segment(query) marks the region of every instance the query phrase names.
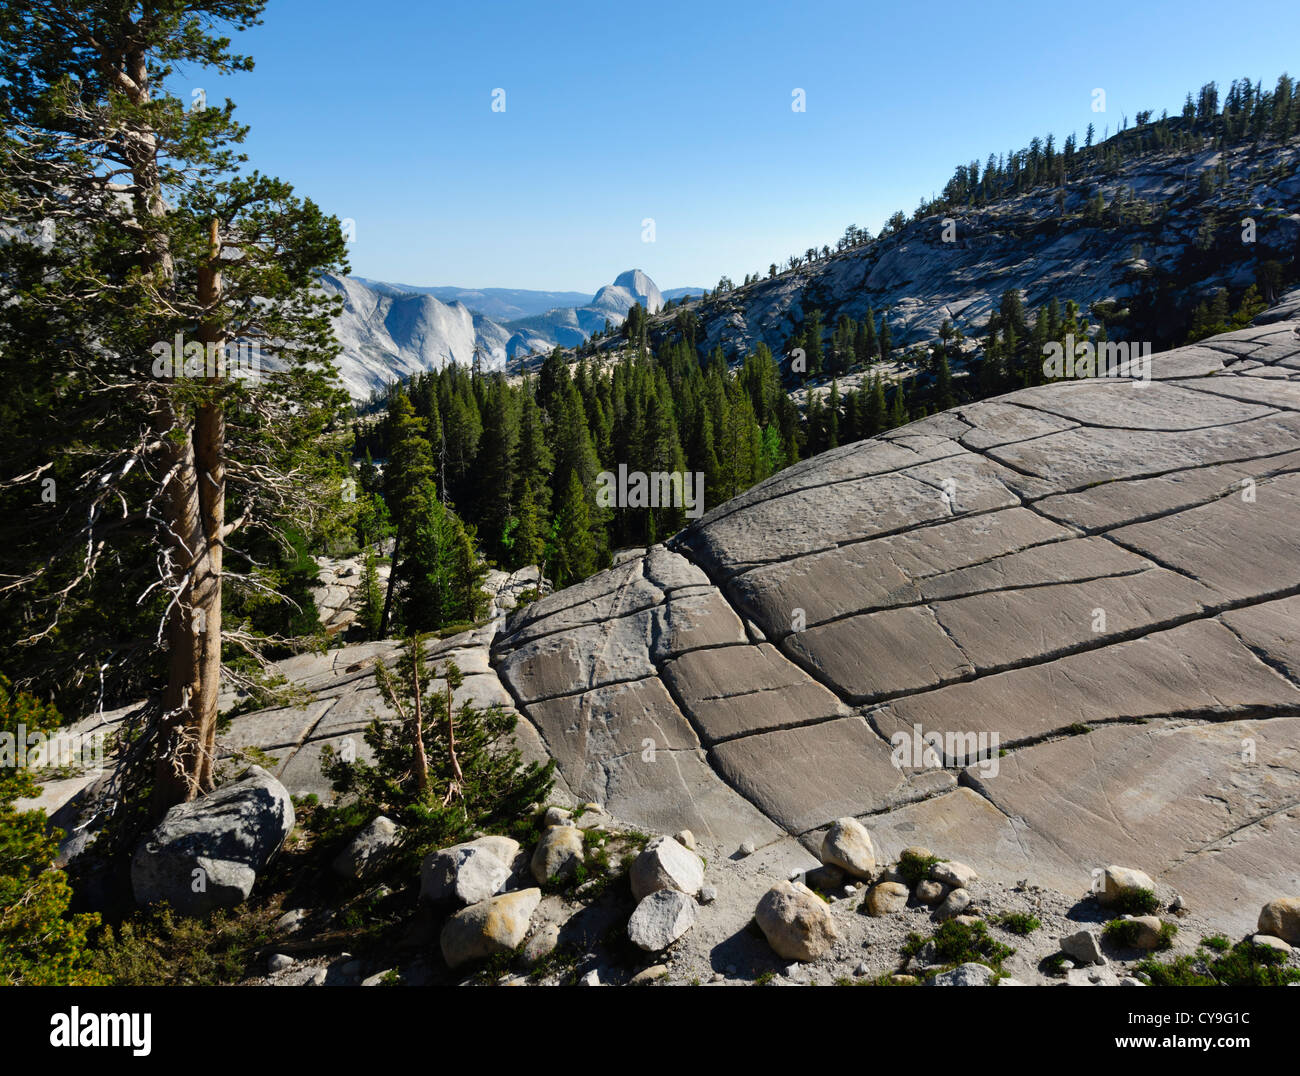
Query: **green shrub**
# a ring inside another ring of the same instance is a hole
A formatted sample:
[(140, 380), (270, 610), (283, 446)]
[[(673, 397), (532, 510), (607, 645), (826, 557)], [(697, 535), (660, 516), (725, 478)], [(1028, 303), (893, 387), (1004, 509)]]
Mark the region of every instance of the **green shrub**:
[[(1135, 947), (1142, 928), (1134, 919), (1113, 919), (1104, 926), (1104, 935), (1118, 946)], [(1178, 929), (1174, 923), (1162, 922), (1160, 929), (1160, 941), (1155, 947), (1159, 952), (1171, 948)]]
[(999, 926), (1011, 933), (1021, 936), (1027, 936), (1041, 927), (1041, 923), (1036, 917), (1023, 913), (1006, 913), (995, 920)]
[(1154, 892), (1147, 889), (1137, 888), (1122, 891), (1111, 905), (1122, 914), (1135, 915), (1142, 915), (1151, 914), (1157, 911), (1159, 907), (1159, 902)]
[[(982, 963), (1000, 972), (1002, 962), (1015, 953), (1015, 949), (998, 942), (988, 936), (985, 924), (981, 922), (965, 924), (950, 920), (941, 925), (930, 939), (912, 932), (902, 948), (903, 955), (910, 958), (918, 954), (928, 941), (933, 943), (935, 963), (948, 967), (970, 962)], [(930, 976), (942, 968), (936, 968), (925, 973)]]
[(1199, 946), (1194, 954), (1182, 956), (1168, 963), (1162, 963), (1150, 958), (1137, 963), (1135, 970), (1156, 986), (1283, 986), (1300, 980), (1300, 968), (1286, 967), (1287, 955), (1245, 939), (1232, 946), (1230, 950), (1216, 955)]
[(913, 887), (919, 882), (929, 877), (931, 869), (941, 861), (937, 856), (920, 856), (910, 851), (905, 851), (900, 857), (898, 865), (899, 874), (907, 881), (908, 885)]
[(326, 747), (321, 768), (338, 795), (340, 805), (327, 811), (321, 834), (326, 839), (343, 839), (382, 813), (407, 830), (393, 869), (409, 872), (428, 851), (469, 839), (476, 829), (530, 837), (533, 823), (528, 807), (546, 800), (553, 783), (554, 762), (522, 764), (520, 752), (509, 743), (517, 718), (495, 705), (481, 711), (468, 699), (453, 711), (453, 695), (464, 679), (455, 662), (448, 662), (441, 671), (442, 683), (432, 672), (425, 657), (426, 638), (416, 633), (406, 641), (394, 671), (381, 661), (376, 665), (376, 681), (384, 700), (398, 720), (374, 719), (363, 734), (376, 760), (346, 762)]
[[(97, 985), (104, 981), (90, 951), (89, 934), (99, 921), (98, 915), (68, 915), (72, 891), (65, 872), (52, 866), (61, 834), (49, 835), (44, 810), (15, 810), (15, 800), (36, 796), (40, 788), (31, 770), (14, 764), (16, 758), (0, 765), (0, 985)], [(15, 690), (8, 679), (0, 675), (0, 734), (15, 747), (20, 735), (52, 734), (61, 724), (57, 711), (26, 693)]]
[(147, 986), (210, 986), (235, 984), (255, 970), (260, 948), (271, 941), (274, 911), (246, 905), (229, 911), (218, 911), (205, 918), (177, 916), (165, 905), (141, 913), (115, 928), (106, 927), (95, 954), (95, 965), (105, 981), (113, 984)]

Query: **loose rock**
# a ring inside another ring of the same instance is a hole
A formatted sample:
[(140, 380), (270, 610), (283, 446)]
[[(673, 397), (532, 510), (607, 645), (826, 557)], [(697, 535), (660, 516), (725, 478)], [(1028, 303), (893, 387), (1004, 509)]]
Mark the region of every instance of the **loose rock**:
[(1108, 962), (1101, 949), (1099, 936), (1095, 931), (1081, 930), (1073, 934), (1060, 937), (1060, 949), (1079, 964), (1090, 965), (1104, 965)]
[(572, 826), (557, 825), (545, 830), (533, 854), (530, 866), (533, 877), (539, 884), (547, 884), (553, 879), (563, 879), (571, 877), (585, 857), (585, 849), (582, 831)]
[(985, 965), (971, 962), (963, 964), (949, 971), (940, 973), (932, 978), (929, 985), (936, 986), (986, 986), (990, 985), (995, 973), (992, 969)]
[(684, 847), (671, 837), (663, 836), (652, 840), (635, 860), (630, 871), (630, 882), (633, 894), (639, 900), (660, 889), (674, 889), (691, 896), (697, 894), (703, 884), (703, 865), (698, 856)]
[(936, 909), (934, 914), (940, 921), (958, 916), (971, 904), (971, 897), (968, 891), (963, 888), (957, 888), (951, 890)]
[(449, 966), (453, 968), (500, 953), (513, 951), (521, 944), (529, 928), (531, 917), (541, 900), (541, 889), (532, 888), (495, 896), (463, 909), (449, 918), (443, 928), (440, 940), (443, 956)]
[(783, 958), (805, 961), (817, 960), (828, 953), (838, 939), (838, 933), (825, 903), (801, 883), (779, 882), (760, 899), (756, 911), (756, 920), (774, 951)]
[(155, 829), (136, 848), (131, 863), (131, 884), (137, 904), (146, 905), (166, 901), (179, 914), (196, 916), (242, 903), (250, 894), (258, 876), (294, 827), (294, 811), (289, 794), (280, 782), (260, 767), (253, 766), (242, 778), (194, 800), (173, 806)]
[(869, 832), (856, 818), (844, 817), (837, 820), (829, 829), (823, 840), (820, 857), (823, 863), (837, 867), (851, 875), (865, 880), (871, 878), (876, 868), (875, 852)]
[(454, 902), (472, 905), (503, 891), (511, 873), (511, 863), (519, 850), (519, 843), (509, 838), (488, 836), (435, 851), (425, 857), (421, 866), (421, 898), (437, 903)]
[(936, 864), (931, 868), (930, 875), (931, 879), (953, 888), (969, 889), (970, 885), (977, 880), (978, 876), (974, 869), (962, 863), (955, 861), (944, 861)]
[(1293, 951), (1293, 947), (1281, 938), (1261, 933), (1258, 933), (1251, 936), (1251, 941), (1256, 945), (1272, 949), (1285, 954), (1289, 954)]
[(1300, 898), (1286, 897), (1270, 901), (1262, 908), (1258, 921), (1258, 929), (1259, 933), (1280, 938), (1291, 945), (1300, 945)]
[(553, 952), (558, 944), (561, 929), (557, 923), (549, 922), (539, 927), (529, 938), (525, 944), (522, 953), (522, 962), (525, 966), (530, 968), (535, 966)]
[(1142, 890), (1155, 891), (1155, 885), (1152, 879), (1142, 871), (1131, 868), (1112, 865), (1106, 868), (1103, 875), (1101, 888), (1097, 895), (1098, 901), (1104, 905), (1114, 905), (1125, 895)]
[(947, 891), (945, 885), (939, 882), (930, 880), (923, 880), (915, 887), (915, 895), (918, 902), (928, 906), (938, 905)]
[(403, 837), (401, 828), (385, 816), (379, 815), (360, 831), (332, 862), (332, 868), (336, 874), (349, 879), (362, 880), (374, 876), (389, 859)]
[(641, 949), (652, 952), (658, 952), (666, 949), (686, 933), (696, 922), (697, 906), (694, 900), (682, 892), (672, 889), (660, 889), (642, 899), (633, 913), (628, 924), (628, 937)]
[(909, 897), (907, 886), (898, 882), (880, 882), (869, 891), (866, 902), (868, 913), (872, 916), (878, 917), (901, 911), (905, 908)]

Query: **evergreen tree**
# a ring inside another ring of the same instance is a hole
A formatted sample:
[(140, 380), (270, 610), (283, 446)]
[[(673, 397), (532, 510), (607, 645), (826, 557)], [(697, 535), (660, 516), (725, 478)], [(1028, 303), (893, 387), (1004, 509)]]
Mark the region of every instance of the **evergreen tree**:
[(553, 782), (554, 762), (525, 764), (511, 740), (517, 717), (496, 705), (480, 710), (470, 698), (456, 706), (454, 696), (464, 677), (454, 661), (433, 670), (425, 657), (428, 638), (416, 633), (405, 641), (395, 669), (378, 660), (374, 677), (387, 708), (398, 717), (396, 721), (376, 717), (363, 734), (375, 761), (346, 761), (327, 751), (322, 768), (343, 805), (333, 822), (351, 832), (360, 829), (381, 814), (395, 821), (404, 831), (390, 868), (396, 876), (413, 870), (429, 851), (463, 841), (483, 830), (498, 831), (515, 823), (534, 802), (545, 802)]
[(592, 535), (588, 498), (577, 471), (570, 469), (568, 482), (559, 501), (547, 549), (546, 563), (557, 587), (567, 586), (592, 574), (597, 568), (597, 544)]
[[(73, 894), (64, 871), (54, 867), (61, 831), (49, 832), (44, 810), (16, 810), (16, 800), (37, 798), (41, 790), (33, 768), (16, 765), (12, 756), (0, 765), (0, 982), (9, 985), (55, 986), (100, 985), (105, 979), (95, 969), (89, 942), (90, 932), (98, 925), (99, 915), (70, 915), (68, 910)], [(11, 682), (0, 674), (0, 735), (25, 745), (36, 735), (54, 735), (62, 723), (57, 711), (29, 695), (15, 690)]]
[(479, 620), (486, 610), (487, 600), (480, 586), (488, 570), (476, 554), (471, 530), (465, 527), (455, 513), (438, 498), (435, 484), (429, 479), (417, 487), (402, 558), (393, 562), (392, 577), (396, 579), (401, 601), (401, 619), (406, 631), (427, 631)]
[[(170, 92), (177, 67), (238, 72), (252, 67), (221, 32), (254, 26), (264, 8), (261, 0), (128, 4), (107, 0), (34, 5), (3, 0), (0, 11), (0, 199), (10, 240), (0, 243), (0, 268), (7, 299), (0, 307), (0, 399), (39, 405), (0, 454), (31, 482), (13, 493), (23, 505), (42, 502), (32, 487), (51, 475), (60, 480), (57, 504), (39, 517), (4, 500), (4, 576), (22, 586), (30, 615), (13, 619), (2, 649), (30, 638), (52, 661), (50, 686), (131, 666), (148, 686), (156, 754), (152, 785), (155, 813), (212, 789), (223, 650), (223, 592), (252, 587), (252, 575), (230, 569), (256, 563), (244, 542), (274, 542), (286, 518), (313, 530), (342, 513), (342, 471), (329, 436), (346, 397), (334, 381), (333, 303), (318, 293), (319, 272), (346, 272), (344, 240), (338, 223), (273, 177), (242, 173), (238, 145), (247, 135), (230, 104), (198, 110)], [(161, 621), (123, 661), (118, 632), (128, 621), (103, 613), (115, 605)], [(57, 219), (49, 245), (21, 241), (50, 223)], [(235, 377), (232, 360), (258, 366), (255, 377)], [(82, 593), (101, 598), (116, 589), (118, 599), (79, 607)], [(68, 635), (85, 611), (89, 634)], [(34, 374), (49, 391), (23, 387)], [(153, 561), (152, 584), (138, 570)]]

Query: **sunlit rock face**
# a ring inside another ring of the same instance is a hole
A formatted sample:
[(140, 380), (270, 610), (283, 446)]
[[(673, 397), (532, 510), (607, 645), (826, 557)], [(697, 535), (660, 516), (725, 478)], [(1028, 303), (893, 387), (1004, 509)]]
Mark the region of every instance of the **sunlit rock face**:
[(656, 832), (684, 825), (718, 845), (796, 837), (815, 850), (827, 825), (844, 816), (867, 818), (882, 861), (923, 835), (980, 863), (984, 876), (1007, 883), (1030, 876), (1065, 893), (1087, 892), (1094, 868), (1131, 860), (1243, 931), (1270, 895), (1292, 889), (1300, 844), (1300, 380), (1300, 303), (1292, 301), (1257, 326), (1152, 356), (1147, 383), (1114, 377), (1062, 382), (973, 403), (802, 462), (713, 510), (669, 541), (511, 615), (492, 643), (492, 666), (578, 798), (601, 801), (617, 816)]

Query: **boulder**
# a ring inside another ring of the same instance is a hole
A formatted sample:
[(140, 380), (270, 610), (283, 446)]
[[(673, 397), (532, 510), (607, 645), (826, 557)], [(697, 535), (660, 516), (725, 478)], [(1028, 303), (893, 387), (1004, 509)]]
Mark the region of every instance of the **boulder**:
[(901, 911), (906, 907), (909, 897), (909, 891), (906, 885), (900, 882), (887, 881), (878, 883), (869, 891), (866, 902), (868, 913), (872, 916), (878, 917)]
[(957, 861), (943, 861), (935, 864), (931, 869), (930, 874), (931, 879), (947, 886), (954, 888), (969, 889), (970, 885), (978, 879), (978, 874), (970, 867)]
[(1253, 944), (1278, 951), (1278, 952), (1289, 955), (1293, 951), (1293, 947), (1285, 941), (1277, 937), (1256, 932), (1250, 939)]
[(557, 923), (549, 922), (542, 925), (529, 937), (523, 949), (522, 960), (525, 966), (532, 968), (551, 954), (555, 949), (558, 943), (561, 929)]
[(937, 974), (930, 981), (929, 985), (936, 986), (990, 986), (995, 974), (992, 968), (980, 963), (968, 962), (948, 971)]
[(501, 892), (505, 887), (511, 874), (511, 864), (519, 849), (519, 843), (510, 838), (488, 836), (438, 850), (427, 855), (422, 862), (420, 897), (436, 904), (453, 902), (475, 904)]
[(971, 903), (971, 897), (968, 891), (962, 888), (957, 888), (951, 890), (935, 910), (935, 917), (942, 920), (960, 916)]
[(291, 798), (281, 783), (260, 767), (253, 766), (243, 777), (199, 798), (171, 808), (156, 828), (136, 847), (130, 867), (132, 888), (136, 900), (141, 906), (165, 901), (180, 914), (198, 916), (240, 904), (250, 895), (258, 876), (295, 826)]
[(528, 932), (532, 915), (541, 900), (541, 889), (531, 888), (489, 898), (460, 910), (447, 920), (441, 932), (440, 945), (444, 959), (449, 967), (454, 968), (518, 948)]
[(1059, 938), (1060, 950), (1080, 964), (1087, 965), (1107, 965), (1107, 959), (1101, 951), (1100, 938), (1097, 932), (1085, 929)]
[(1114, 905), (1126, 895), (1142, 890), (1155, 891), (1155, 884), (1148, 874), (1133, 868), (1112, 865), (1105, 868), (1100, 889), (1097, 894), (1098, 901), (1104, 905)]
[(693, 898), (675, 889), (660, 889), (648, 895), (639, 902), (628, 923), (628, 936), (639, 948), (651, 952), (662, 951), (679, 939), (696, 923), (697, 905)]
[(630, 882), (633, 894), (639, 900), (658, 890), (671, 888), (691, 896), (696, 896), (703, 884), (703, 865), (699, 857), (668, 836), (662, 836), (651, 840), (633, 862), (630, 872)]
[(567, 809), (553, 805), (546, 809), (542, 823), (546, 827), (572, 825), (572, 813)]
[(562, 879), (570, 877), (585, 857), (583, 832), (572, 825), (556, 825), (544, 831), (531, 859), (531, 872), (539, 884), (546, 884), (556, 878)]
[(824, 864), (835, 866), (855, 877), (869, 881), (876, 869), (875, 851), (869, 832), (858, 820), (852, 817), (842, 817), (833, 823), (823, 839), (820, 858)]
[(1146, 950), (1155, 950), (1163, 943), (1163, 923), (1159, 916), (1152, 915), (1130, 917), (1128, 921), (1134, 924), (1133, 933), (1133, 944), (1135, 948)]
[(1258, 919), (1258, 933), (1280, 938), (1291, 945), (1300, 945), (1300, 898), (1285, 897), (1272, 900), (1263, 906)]
[(829, 953), (839, 936), (826, 904), (806, 886), (796, 882), (778, 882), (760, 900), (756, 909), (756, 920), (772, 948), (780, 957), (801, 961), (814, 961)]
[(918, 902), (927, 906), (935, 906), (942, 901), (947, 890), (942, 883), (931, 880), (921, 880), (915, 888), (915, 895)]
[(380, 815), (363, 828), (335, 858), (332, 863), (332, 868), (336, 874), (348, 879), (361, 880), (375, 876), (400, 843), (402, 836), (402, 829), (385, 816)]

